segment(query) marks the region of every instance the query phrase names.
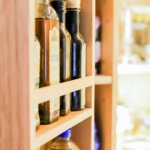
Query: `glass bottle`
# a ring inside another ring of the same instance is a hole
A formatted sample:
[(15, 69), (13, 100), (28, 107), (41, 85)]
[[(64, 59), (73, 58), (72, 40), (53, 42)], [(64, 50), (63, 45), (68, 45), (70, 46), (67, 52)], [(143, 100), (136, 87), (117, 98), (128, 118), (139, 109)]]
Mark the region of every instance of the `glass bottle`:
[[(66, 22), (66, 26), (71, 35), (72, 39), (72, 53), (71, 51), (72, 57), (71, 55), (72, 62), (72, 66), (71, 77), (73, 80), (76, 79), (83, 77), (85, 77), (86, 73), (86, 45), (83, 38), (80, 33), (79, 31), (80, 13), (80, 0), (67, 0), (67, 5)], [(71, 109), (72, 111), (81, 110), (85, 108), (85, 89), (84, 89), (73, 92), (72, 91), (71, 100)]]
[[(37, 37), (35, 37), (34, 53), (34, 84), (36, 89), (39, 88), (40, 76), (40, 51), (41, 49), (40, 44)], [(36, 105), (35, 108), (35, 124), (36, 130), (39, 128), (40, 124), (40, 120), (38, 110), (38, 105)]]
[[(58, 15), (60, 22), (60, 50), (61, 48), (60, 57), (60, 78), (61, 82), (63, 82), (71, 80), (71, 36), (67, 30), (66, 29), (65, 22), (66, 6), (66, 2), (62, 0), (52, 0), (51, 2), (51, 6), (54, 8)], [(69, 113), (70, 112), (70, 108), (71, 94), (69, 93), (61, 97), (60, 100), (60, 115), (63, 116)]]
[[(59, 20), (57, 14), (53, 8), (49, 5), (49, 0), (37, 0), (36, 3), (36, 21), (35, 19), (36, 25), (36, 33), (39, 39), (41, 47), (41, 51), (40, 70), (40, 87), (43, 87), (56, 84), (60, 82), (59, 74), (60, 72), (59, 68), (60, 62), (60, 56), (59, 33)], [(40, 104), (39, 107), (40, 120), (41, 124), (48, 124), (57, 120), (59, 116), (59, 98), (54, 98), (52, 99)]]
[(71, 140), (71, 130), (70, 129), (66, 131), (60, 135), (55, 139), (54, 140), (51, 145), (48, 146), (46, 150), (80, 150), (78, 146)]

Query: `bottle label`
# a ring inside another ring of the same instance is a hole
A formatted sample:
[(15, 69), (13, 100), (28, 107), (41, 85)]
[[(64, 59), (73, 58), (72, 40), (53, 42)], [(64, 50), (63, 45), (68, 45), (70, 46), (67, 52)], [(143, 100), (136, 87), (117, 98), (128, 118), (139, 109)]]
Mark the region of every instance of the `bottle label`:
[(58, 118), (60, 113), (59, 112), (60, 98), (53, 98), (55, 99), (51, 99), (49, 105), (50, 103), (50, 122), (52, 122), (56, 119)]
[(36, 104), (35, 113), (35, 126), (37, 130), (40, 125), (40, 121), (38, 109), (38, 106)]
[(35, 41), (35, 45), (34, 60), (34, 80), (35, 88), (39, 88), (40, 76), (40, 45), (37, 39)]
[(70, 37), (69, 33), (67, 33), (69, 31), (66, 31), (66, 75), (66, 79), (71, 79), (71, 35)]
[[(84, 43), (82, 48), (81, 55), (81, 78), (84, 78), (86, 75), (86, 44)], [(81, 89), (81, 108), (84, 108), (85, 107), (85, 103), (86, 95), (85, 97), (86, 91), (85, 87), (84, 89)]]
[(70, 111), (70, 110), (71, 102), (70, 104), (71, 100), (71, 94), (69, 93), (65, 95), (66, 97), (66, 112)]
[(81, 90), (81, 109), (84, 109), (85, 108), (86, 98), (86, 89), (84, 88), (82, 89)]
[(59, 30), (58, 28), (54, 26), (50, 31), (49, 39), (50, 41), (49, 40), (50, 44), (50, 85), (53, 85), (59, 83), (60, 79), (59, 74), (60, 70), (59, 72), (60, 68), (60, 58), (59, 54), (60, 56), (59, 36)]

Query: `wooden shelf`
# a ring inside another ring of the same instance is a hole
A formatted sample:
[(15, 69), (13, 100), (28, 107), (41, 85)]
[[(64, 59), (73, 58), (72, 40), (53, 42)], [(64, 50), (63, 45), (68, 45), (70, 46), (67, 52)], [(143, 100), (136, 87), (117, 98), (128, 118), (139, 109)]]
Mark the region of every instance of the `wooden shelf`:
[(103, 85), (112, 84), (112, 76), (98, 75), (96, 75), (95, 78), (95, 85)]
[(71, 128), (76, 125), (80, 123), (93, 115), (93, 111), (94, 112), (92, 108), (87, 108), (82, 111), (72, 112), (66, 116), (64, 117), (60, 117), (59, 120), (52, 124), (48, 125), (41, 125), (39, 129), (36, 134), (36, 147), (39, 147), (48, 142), (59, 135), (60, 134), (67, 130), (67, 129)]
[[(2, 20), (1, 29), (3, 35), (0, 46), (1, 52), (0, 71), (3, 72), (0, 76), (3, 80), (2, 84), (0, 84), (0, 96), (3, 97), (2, 105), (0, 111), (1, 116), (0, 121), (2, 124), (1, 136), (5, 138), (2, 139), (2, 145), (0, 149), (16, 149), (16, 145), (25, 150), (36, 150), (36, 148), (44, 144), (57, 136), (69, 128), (73, 127), (72, 138), (81, 150), (94, 150), (94, 85), (95, 87), (94, 78), (94, 53), (95, 29), (94, 25), (95, 21), (95, 1), (89, 0), (82, 0), (81, 4), (82, 12), (81, 10), (80, 31), (86, 43), (86, 73), (87, 77), (43, 88), (39, 89), (35, 89), (35, 63), (34, 59), (35, 53), (34, 49), (35, 47), (35, 0), (27, 0), (20, 2), (16, 0), (11, 5), (3, 0), (2, 1), (2, 6), (0, 9), (2, 12), (1, 16)], [(72, 112), (68, 115), (60, 118), (57, 122), (47, 126), (40, 126), (40, 128), (36, 133), (35, 126), (35, 115), (37, 104), (41, 103), (55, 97), (59, 97), (71, 92), (82, 89), (82, 88), (86, 88), (86, 105), (89, 109), (77, 112)], [(9, 18), (7, 11), (2, 11), (10, 6), (11, 13)], [(14, 22), (13, 15), (18, 16)], [(24, 5), (23, 9), (19, 6)], [(11, 46), (11, 51), (8, 50)], [(11, 24), (7, 23), (11, 21)]]
[(60, 84), (47, 87), (46, 87), (39, 89), (35, 90), (35, 92), (33, 92), (33, 99), (39, 104), (48, 100), (52, 98), (61, 96), (67, 94), (65, 93), (70, 93), (74, 91), (76, 91), (80, 89), (92, 86), (94, 82), (94, 78), (92, 76), (88, 76), (88, 77), (78, 79), (62, 83), (60, 83)]

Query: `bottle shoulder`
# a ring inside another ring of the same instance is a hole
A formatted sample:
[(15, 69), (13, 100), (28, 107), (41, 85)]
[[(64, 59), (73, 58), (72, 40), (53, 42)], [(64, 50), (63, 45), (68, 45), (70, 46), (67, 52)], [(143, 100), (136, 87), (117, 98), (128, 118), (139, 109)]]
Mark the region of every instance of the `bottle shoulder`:
[(83, 44), (84, 42), (84, 41), (80, 35), (81, 34), (73, 34), (71, 35), (72, 39), (73, 42), (77, 42)]
[(57, 137), (51, 145), (50, 144), (50, 149), (53, 150), (63, 149), (64, 150), (79, 150), (78, 146), (70, 139), (66, 140), (67, 139), (58, 138)]
[(37, 3), (36, 6), (36, 18), (47, 18), (52, 19), (59, 20), (58, 16), (56, 12), (49, 4), (45, 3)]

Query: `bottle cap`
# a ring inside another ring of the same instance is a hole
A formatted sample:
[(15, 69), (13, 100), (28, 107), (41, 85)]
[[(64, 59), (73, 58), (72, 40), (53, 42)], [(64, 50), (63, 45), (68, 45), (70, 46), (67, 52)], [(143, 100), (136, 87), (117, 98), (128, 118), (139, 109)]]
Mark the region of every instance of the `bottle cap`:
[(54, 8), (56, 12), (62, 11), (66, 11), (66, 2), (63, 0), (52, 0), (50, 3), (53, 8)]
[(70, 138), (71, 136), (71, 129), (68, 129), (68, 130), (58, 136), (58, 137), (65, 138)]
[(80, 9), (81, 7), (81, 0), (66, 0), (66, 6), (67, 8), (71, 8)]

